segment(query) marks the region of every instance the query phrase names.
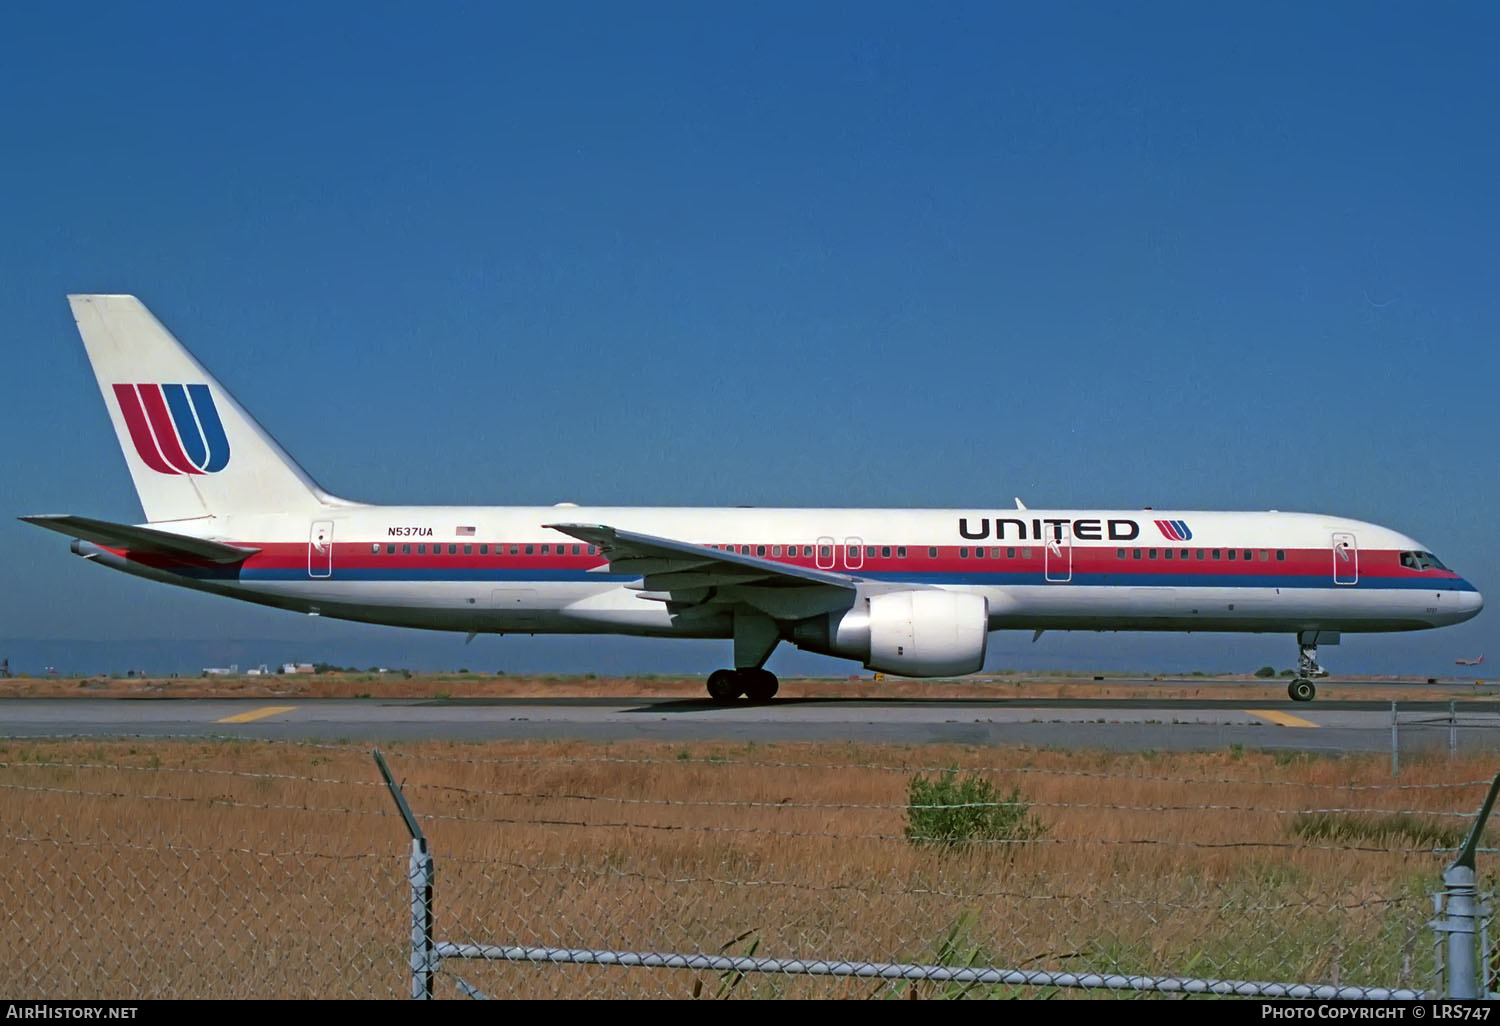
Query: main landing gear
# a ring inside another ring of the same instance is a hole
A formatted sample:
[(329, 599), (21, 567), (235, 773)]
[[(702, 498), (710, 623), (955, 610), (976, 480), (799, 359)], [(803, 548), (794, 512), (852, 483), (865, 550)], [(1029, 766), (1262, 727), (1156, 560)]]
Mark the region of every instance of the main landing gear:
[(1299, 640), (1299, 659), (1297, 676), (1288, 685), (1289, 696), (1293, 701), (1305, 702), (1313, 700), (1317, 691), (1311, 678), (1328, 676), (1328, 672), (1319, 665), (1316, 659), (1317, 645), (1315, 640), (1311, 641), (1307, 640), (1306, 635), (1300, 635)]
[(779, 681), (775, 674), (762, 668), (746, 668), (737, 670), (723, 669), (714, 671), (707, 679), (707, 688), (710, 698), (717, 704), (727, 704), (735, 702), (742, 694), (753, 703), (767, 702), (777, 694)]

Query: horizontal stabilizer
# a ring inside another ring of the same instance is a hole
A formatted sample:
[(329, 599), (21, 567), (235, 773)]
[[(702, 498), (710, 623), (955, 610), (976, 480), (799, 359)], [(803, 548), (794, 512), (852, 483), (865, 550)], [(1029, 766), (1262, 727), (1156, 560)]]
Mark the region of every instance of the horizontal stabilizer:
[(222, 564), (238, 563), (257, 553), (259, 549), (175, 534), (157, 529), (127, 525), (78, 516), (54, 514), (20, 517), (23, 521), (76, 538), (80, 538), (106, 547)]

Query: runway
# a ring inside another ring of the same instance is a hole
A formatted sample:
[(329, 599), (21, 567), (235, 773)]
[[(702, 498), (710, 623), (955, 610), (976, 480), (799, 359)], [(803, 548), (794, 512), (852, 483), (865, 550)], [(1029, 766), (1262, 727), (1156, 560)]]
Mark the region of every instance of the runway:
[[(1191, 751), (1229, 747), (1337, 752), (1389, 751), (1392, 743), (1391, 703), (1375, 701), (1270, 702), (1229, 698), (1206, 699), (787, 699), (764, 705), (715, 706), (705, 699), (514, 698), (496, 699), (283, 699), (11, 699), (0, 702), (0, 737), (210, 737), (356, 741), (541, 739), (763, 742), (782, 741), (853, 741), (866, 743), (1004, 745), (1081, 749)], [(1465, 752), (1500, 749), (1500, 706), (1492, 700), (1454, 702), (1430, 701), (1399, 704), (1397, 740), (1403, 751), (1454, 746)]]

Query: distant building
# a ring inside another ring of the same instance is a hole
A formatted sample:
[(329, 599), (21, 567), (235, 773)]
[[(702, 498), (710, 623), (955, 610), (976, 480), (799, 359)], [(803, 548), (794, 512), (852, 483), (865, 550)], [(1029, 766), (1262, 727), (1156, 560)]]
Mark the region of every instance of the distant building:
[(236, 675), (240, 672), (237, 663), (227, 667), (207, 667), (202, 670), (203, 675), (208, 676), (221, 676)]
[(281, 671), (284, 674), (311, 674), (315, 672), (313, 663), (294, 663), (288, 662), (283, 664)]
[(270, 671), (264, 663), (256, 667), (245, 670), (246, 676), (258, 676), (269, 675)]

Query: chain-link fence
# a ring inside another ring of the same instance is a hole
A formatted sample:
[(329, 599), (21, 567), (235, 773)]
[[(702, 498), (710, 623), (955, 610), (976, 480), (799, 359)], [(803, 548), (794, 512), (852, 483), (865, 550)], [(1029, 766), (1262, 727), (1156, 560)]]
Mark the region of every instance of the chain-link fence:
[[(0, 786), (6, 854), (0, 888), (13, 943), (0, 968), (0, 993), (18, 997), (396, 997), (430, 986), (435, 997), (962, 997), (1186, 993), (1406, 997), (1441, 991), (1454, 900), (1435, 919), (1433, 898), (1476, 816), (1494, 765), (1480, 758), (1408, 760), (1397, 784), (1381, 756), (1336, 759), (1243, 752), (1140, 754), (805, 745), (508, 743), (395, 745), (384, 752), (426, 842), (425, 863), (365, 749), (350, 745), (187, 740), (123, 742), (0, 740)], [(1470, 950), (1489, 936), (1469, 919)], [(976, 801), (964, 781), (989, 785)]]
[(1432, 711), (1430, 707), (1415, 709), (1403, 708), (1396, 702), (1390, 702), (1390, 744), (1392, 777), (1400, 777), (1402, 760), (1442, 755), (1455, 759), (1461, 750), (1495, 750), (1500, 747), (1500, 724), (1492, 712), (1477, 712), (1467, 709), (1460, 709), (1457, 702), (1450, 700), (1446, 710)]

